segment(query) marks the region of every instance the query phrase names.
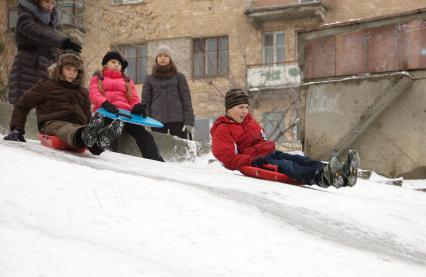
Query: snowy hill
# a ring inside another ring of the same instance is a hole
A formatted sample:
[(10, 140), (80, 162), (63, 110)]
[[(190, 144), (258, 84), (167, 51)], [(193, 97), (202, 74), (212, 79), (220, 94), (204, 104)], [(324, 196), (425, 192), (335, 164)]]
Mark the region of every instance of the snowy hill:
[[(52, 150), (44, 147), (35, 142), (17, 143), (0, 140), (0, 276), (241, 276), (426, 276), (426, 193), (413, 190), (408, 184), (401, 187), (385, 185), (379, 182), (362, 180), (353, 188), (329, 189), (297, 187), (249, 178), (222, 168), (217, 163), (207, 164), (208, 157), (201, 158), (194, 163), (162, 163), (109, 152), (97, 157)], [(426, 185), (426, 180), (419, 180), (416, 185)]]

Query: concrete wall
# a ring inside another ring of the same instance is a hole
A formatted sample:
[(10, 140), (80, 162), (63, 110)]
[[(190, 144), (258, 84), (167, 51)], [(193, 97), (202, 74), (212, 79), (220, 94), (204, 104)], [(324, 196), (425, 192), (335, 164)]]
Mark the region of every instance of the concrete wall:
[[(193, 141), (189, 141), (168, 135), (152, 132), (155, 140), (160, 150), (162, 157), (167, 161), (176, 161), (193, 160), (198, 156), (204, 154), (209, 153), (210, 149), (210, 145), (205, 143), (201, 143)], [(127, 135), (123, 135), (119, 141), (118, 148), (118, 152), (134, 156), (141, 157), (141, 154), (133, 138)], [(12, 105), (4, 103), (0, 103), (0, 133), (4, 134), (8, 134), (11, 114), (13, 109)], [(36, 120), (35, 113), (33, 110), (28, 116), (25, 129), (26, 132), (25, 137), (29, 139), (37, 139), (38, 130), (36, 126)]]
[[(373, 170), (386, 176), (393, 177), (402, 176), (408, 178), (426, 178), (426, 78), (426, 71), (411, 72), (413, 84), (385, 109), (355, 141), (350, 147), (361, 152), (361, 168)], [(395, 74), (385, 74), (377, 76), (357, 77), (340, 80), (309, 83), (301, 86), (301, 98), (306, 99), (305, 106), (305, 124), (304, 128), (305, 148), (305, 153), (316, 159), (327, 160), (331, 152), (345, 135), (361, 121), (365, 110), (372, 106), (379, 94), (385, 90), (398, 89), (394, 82)]]

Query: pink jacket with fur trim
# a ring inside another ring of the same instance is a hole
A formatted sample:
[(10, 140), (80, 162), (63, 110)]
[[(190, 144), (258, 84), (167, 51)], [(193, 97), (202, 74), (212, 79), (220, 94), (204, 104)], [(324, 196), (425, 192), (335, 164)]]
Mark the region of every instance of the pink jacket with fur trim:
[[(89, 92), (90, 101), (94, 105), (93, 112), (100, 108), (103, 103), (107, 100), (114, 104), (118, 109), (131, 110), (134, 105), (141, 102), (136, 90), (134, 83), (130, 80), (131, 97), (129, 99), (127, 96), (127, 89), (128, 91), (126, 80), (122, 72), (109, 70), (110, 69), (104, 69), (101, 74), (96, 74), (91, 78)], [(103, 86), (104, 93), (101, 92), (98, 83), (100, 76), (103, 76), (102, 86)]]

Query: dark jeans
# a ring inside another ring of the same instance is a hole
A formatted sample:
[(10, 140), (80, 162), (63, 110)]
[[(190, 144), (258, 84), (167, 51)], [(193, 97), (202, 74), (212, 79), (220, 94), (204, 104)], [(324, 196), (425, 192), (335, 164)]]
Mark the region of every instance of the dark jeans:
[(278, 171), (287, 175), (292, 178), (305, 184), (311, 185), (317, 183), (319, 176), (322, 172), (325, 164), (319, 161), (313, 160), (310, 158), (305, 156), (288, 154), (279, 151), (275, 151), (275, 152), (265, 157), (268, 161), (268, 163), (273, 164), (278, 166)]
[[(164, 162), (164, 159), (160, 156), (159, 150), (151, 133), (146, 130), (143, 125), (137, 125), (133, 124), (125, 123), (125, 128), (124, 126), (123, 132), (125, 132), (134, 138), (139, 148), (143, 158), (160, 161)], [(118, 144), (118, 140), (112, 144), (111, 150), (117, 153)], [(113, 120), (106, 119), (107, 124)]]
[(175, 136), (177, 136), (184, 139), (188, 139), (187, 135), (186, 133), (182, 131), (182, 129), (184, 125), (182, 122), (174, 122), (170, 123), (164, 123), (164, 127), (162, 128), (156, 128), (152, 127), (151, 130), (159, 133), (163, 133), (165, 134), (170, 133), (170, 135)]

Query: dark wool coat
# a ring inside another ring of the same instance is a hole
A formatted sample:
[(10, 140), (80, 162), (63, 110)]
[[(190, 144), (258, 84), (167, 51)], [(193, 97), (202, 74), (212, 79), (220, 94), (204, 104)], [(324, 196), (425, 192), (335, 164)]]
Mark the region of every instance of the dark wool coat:
[(265, 156), (275, 151), (275, 143), (272, 141), (265, 140), (263, 128), (256, 122), (249, 113), (245, 118), (241, 124), (225, 116), (219, 117), (215, 122), (210, 131), (212, 139), (212, 153), (227, 169), (234, 170), (238, 169), (242, 166), (250, 165), (252, 160), (258, 157)]
[(18, 15), (16, 30), (16, 42), (18, 50), (14, 60), (9, 78), (9, 90), (8, 99), (11, 104), (15, 104), (26, 91), (39, 81), (48, 78), (47, 71), (48, 66), (52, 63), (51, 53), (53, 48), (61, 48), (65, 38), (60, 35), (55, 31), (58, 23), (58, 15), (55, 9), (52, 12), (49, 20), (43, 12), (29, 0), (19, 0)]
[(142, 91), (142, 102), (146, 104), (147, 115), (150, 116), (163, 123), (181, 122), (187, 125), (194, 126), (194, 117), (190, 92), (188, 83), (183, 73), (176, 72), (175, 66), (171, 72), (158, 72), (155, 65), (152, 73), (145, 78)]
[(44, 122), (54, 120), (64, 121), (80, 125), (86, 125), (90, 119), (91, 115), (89, 98), (87, 89), (81, 87), (81, 82), (77, 83), (70, 83), (60, 79), (58, 70), (52, 70), (52, 74), (51, 79), (41, 81), (25, 93), (15, 105), (12, 116), (10, 127), (11, 130), (17, 129), (24, 130), (27, 115), (31, 109), (36, 108), (37, 121), (39, 131), (43, 128)]

